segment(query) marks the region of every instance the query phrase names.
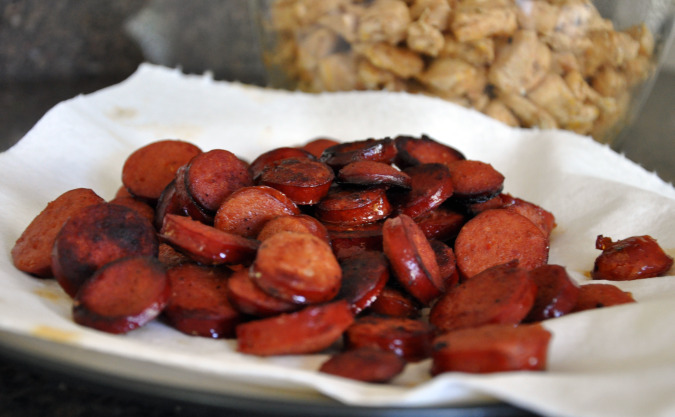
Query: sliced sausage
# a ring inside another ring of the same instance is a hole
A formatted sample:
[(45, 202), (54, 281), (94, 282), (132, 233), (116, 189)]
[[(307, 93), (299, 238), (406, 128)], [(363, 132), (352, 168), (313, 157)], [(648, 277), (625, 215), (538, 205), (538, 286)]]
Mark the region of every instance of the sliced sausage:
[(218, 229), (250, 238), (256, 237), (266, 222), (280, 215), (293, 215), (300, 214), (298, 207), (282, 192), (268, 186), (254, 186), (242, 188), (234, 192), (225, 200), (216, 213), (213, 225)]
[(369, 312), (377, 315), (397, 317), (418, 318), (421, 313), (421, 308), (420, 303), (405, 292), (391, 286), (385, 286), (380, 293), (375, 301), (371, 305), (368, 310)]
[(228, 295), (233, 306), (239, 311), (245, 314), (258, 317), (267, 317), (297, 310), (301, 308), (301, 305), (283, 300), (269, 295), (256, 286), (250, 276), (248, 268), (235, 271), (229, 279), (227, 283), (228, 287)]
[(132, 256), (118, 259), (106, 264), (96, 271), (90, 279), (83, 283), (74, 299), (73, 310), (73, 318), (76, 323), (110, 333), (125, 333), (142, 326), (156, 318), (163, 310), (168, 301), (171, 290), (164, 267), (156, 258), (145, 256)]
[(647, 235), (631, 237), (613, 242), (611, 238), (598, 235), (596, 242), (596, 248), (603, 251), (595, 260), (591, 275), (593, 279), (601, 279), (617, 281), (639, 279), (662, 276), (667, 274), (673, 264), (673, 258), (666, 254), (655, 239)]
[(446, 244), (438, 240), (430, 240), (429, 242), (431, 247), (434, 252), (439, 268), (442, 280), (444, 284), (442, 288), (444, 291), (457, 285), (459, 281), (459, 275), (456, 264), (456, 260), (453, 249)]
[(386, 218), (392, 211), (392, 207), (386, 195), (386, 189), (383, 185), (364, 189), (341, 188), (335, 187), (330, 190), (323, 200), (318, 203), (315, 208), (315, 215), (321, 222), (336, 224), (354, 226), (375, 222)]
[(428, 163), (435, 163), (448, 164), (456, 161), (465, 159), (465, 156), (459, 151), (452, 147), (439, 142), (426, 135), (422, 135), (422, 137), (418, 138), (410, 136), (399, 136), (395, 138), (395, 142), (397, 150), (397, 155), (395, 161), (396, 165), (403, 169), (412, 166)]
[(213, 211), (207, 209), (196, 200), (188, 189), (187, 171), (188, 165), (180, 167), (177, 171), (174, 183), (175, 185), (175, 197), (179, 212), (174, 214), (185, 214), (193, 219), (208, 225), (212, 225), (214, 221), (214, 215)]
[(465, 159), (453, 162), (446, 165), (449, 170), (453, 185), (453, 193), (452, 198), (465, 204), (486, 201), (499, 194), (503, 190), (504, 180), (506, 178), (489, 164), (481, 161)]
[(332, 184), (335, 177), (333, 171), (329, 166), (322, 162), (305, 159), (288, 158), (278, 161), (266, 169), (259, 175), (257, 183), (261, 185), (266, 185), (278, 189), (288, 196), (295, 204), (302, 205), (312, 205), (318, 203), (328, 192)]
[(185, 263), (193, 262), (193, 260), (184, 254), (180, 252), (175, 249), (170, 245), (166, 243), (161, 242), (159, 245), (158, 254), (158, 259), (167, 269), (180, 264)]
[(394, 276), (405, 289), (423, 304), (427, 304), (442, 294), (445, 288), (435, 254), (428, 240), (413, 220), (405, 215), (400, 215), (394, 218), (390, 218), (385, 221), (383, 228), (383, 250), (390, 263)]
[(336, 140), (328, 138), (319, 137), (311, 140), (304, 144), (300, 148), (310, 153), (318, 159), (322, 155), (323, 151), (329, 147), (339, 144), (340, 142)]
[(488, 324), (502, 323), (507, 324), (518, 324), (524, 319), (534, 304), (537, 289), (536, 285), (529, 276), (526, 269), (518, 267), (515, 261), (487, 269), (445, 293), (430, 310), (429, 321), (442, 331), (450, 331), (462, 328), (476, 327)]
[(146, 218), (151, 222), (153, 222), (155, 217), (155, 210), (150, 205), (143, 201), (130, 196), (122, 197), (116, 197), (108, 202), (108, 203), (121, 205), (132, 209), (136, 211), (141, 215)]
[(187, 190), (191, 197), (202, 207), (208, 211), (215, 212), (223, 201), (233, 192), (240, 188), (253, 185), (253, 181), (248, 169), (248, 165), (231, 152), (221, 149), (215, 149), (200, 154), (194, 157), (187, 166), (185, 176)]
[(158, 199), (155, 209), (155, 216), (153, 222), (153, 224), (157, 230), (160, 230), (163, 224), (164, 218), (167, 214), (188, 215), (183, 209), (183, 206), (177, 194), (176, 187), (176, 181), (174, 180), (169, 183)]
[(612, 284), (587, 284), (579, 287), (579, 294), (575, 305), (571, 312), (577, 312), (635, 302), (631, 293), (624, 291)]
[(311, 234), (288, 232), (280, 232), (262, 242), (251, 268), (251, 276), (256, 285), (268, 294), (286, 301), (301, 304), (310, 304), (326, 302), (333, 299), (337, 294), (341, 284), (342, 274), (340, 266), (330, 247), (326, 242)]
[(509, 202), (504, 208), (522, 215), (534, 223), (546, 237), (550, 237), (551, 234), (556, 225), (555, 221), (555, 217), (552, 213), (533, 203), (516, 197), (510, 197)]
[(156, 201), (167, 185), (174, 179), (177, 169), (186, 164), (194, 157), (202, 152), (200, 148), (195, 145), (185, 141), (168, 139), (154, 142), (137, 149), (126, 160), (122, 169), (122, 182), (132, 195), (152, 201)]
[(169, 243), (194, 260), (203, 264), (210, 265), (233, 264), (250, 264), (254, 258), (259, 245), (257, 240), (248, 238), (223, 231), (183, 216), (170, 214), (164, 217), (164, 223), (160, 233), (161, 240)]
[(352, 226), (348, 226), (333, 224), (325, 224), (331, 240), (331, 245), (336, 256), (339, 259), (345, 258), (367, 250), (382, 251), (382, 228), (383, 222), (376, 222), (367, 224)]
[(440, 206), (414, 218), (415, 221), (428, 239), (433, 239), (445, 242), (453, 242), (464, 224), (468, 221), (468, 216), (455, 210)]
[(379, 295), (389, 278), (389, 265), (386, 258), (382, 252), (367, 251), (339, 261), (342, 272), (342, 283), (336, 299), (344, 299), (348, 301), (355, 315), (359, 313), (372, 304)]
[(534, 304), (524, 321), (529, 322), (539, 321), (562, 316), (570, 312), (574, 307), (577, 301), (579, 294), (579, 287), (570, 277), (563, 266), (551, 264), (546, 264), (529, 271), (530, 278), (534, 281), (537, 286), (537, 293)]
[(236, 325), (242, 321), (242, 316), (231, 304), (228, 297), (227, 282), (231, 271), (225, 268), (219, 268), (199, 265), (192, 263), (185, 263), (168, 269), (167, 274), (171, 288), (171, 294), (163, 313), (169, 324), (181, 332), (191, 335), (212, 338), (230, 338), (234, 336)]
[(320, 238), (330, 244), (330, 238), (326, 227), (319, 221), (315, 218), (306, 214), (300, 214), (296, 215), (282, 215), (274, 218), (265, 223), (258, 235), (257, 240), (262, 241), (279, 232), (284, 231), (303, 233), (310, 233)]
[(382, 185), (406, 188), (407, 189), (411, 188), (412, 181), (409, 175), (393, 167), (392, 165), (381, 162), (369, 161), (366, 160), (353, 162), (341, 168), (338, 172), (338, 180), (343, 183), (362, 185), (368, 186), (373, 185)]
[(18, 238), (11, 251), (12, 260), (15, 267), (20, 270), (35, 276), (44, 278), (53, 277), (51, 255), (56, 237), (64, 223), (82, 208), (90, 205), (103, 203), (104, 199), (97, 195), (93, 190), (85, 188), (78, 188), (65, 192), (52, 201), (35, 217)]
[(410, 176), (412, 180), (412, 186), (411, 190), (402, 192), (391, 193), (392, 202), (396, 207), (396, 213), (405, 214), (413, 218), (418, 217), (438, 207), (453, 194), (453, 183), (448, 168), (442, 164), (434, 163), (432, 164), (421, 164), (405, 169), (404, 172)]
[(427, 322), (408, 318), (367, 316), (357, 319), (346, 331), (344, 337), (346, 349), (353, 349), (367, 347), (373, 347), (388, 350), (402, 357), (408, 362), (417, 362), (429, 357), (432, 342), (434, 335), (434, 329)]
[(436, 375), (447, 372), (488, 373), (514, 371), (540, 371), (546, 369), (551, 333), (539, 324), (524, 325), (516, 326), (500, 324), (494, 324), (473, 328), (453, 331), (442, 335), (436, 338), (433, 343), (431, 374)]
[(354, 318), (348, 303), (344, 300), (338, 300), (330, 303), (306, 307), (299, 311), (253, 321), (241, 324), (236, 328), (237, 340), (237, 350), (242, 353), (264, 356), (274, 355), (305, 354), (317, 353), (329, 347), (340, 339), (343, 333), (353, 322)]
[(106, 203), (99, 203), (82, 208), (63, 225), (55, 240), (52, 255), (52, 269), (57, 280), (67, 294), (75, 296), (80, 286), (93, 275), (97, 269), (114, 260), (128, 256), (157, 256), (159, 242), (154, 228), (150, 222), (136, 211), (123, 206)]
[(393, 352), (375, 348), (365, 347), (336, 353), (320, 365), (319, 371), (325, 373), (359, 381), (375, 383), (385, 383), (390, 381), (398, 375), (403, 372), (407, 361)]
[(460, 274), (464, 279), (468, 279), (487, 268), (517, 259), (520, 267), (529, 270), (547, 263), (549, 250), (549, 241), (530, 220), (519, 214), (503, 209), (492, 209), (481, 213), (469, 220), (462, 228), (456, 239), (454, 249)]
[(369, 139), (338, 144), (325, 149), (319, 159), (335, 169), (338, 169), (350, 163), (363, 160), (388, 163), (389, 164), (393, 162), (397, 152), (394, 140), (390, 138), (378, 139)]
[(259, 177), (263, 171), (273, 166), (275, 162), (289, 158), (300, 159), (316, 160), (316, 157), (309, 152), (303, 149), (292, 147), (279, 147), (260, 154), (249, 166), (249, 172), (252, 179), (257, 182)]

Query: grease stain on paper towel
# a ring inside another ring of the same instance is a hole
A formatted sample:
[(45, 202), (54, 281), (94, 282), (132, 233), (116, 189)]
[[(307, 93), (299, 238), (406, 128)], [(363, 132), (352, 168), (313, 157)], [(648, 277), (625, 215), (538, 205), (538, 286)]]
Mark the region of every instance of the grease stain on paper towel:
[(114, 120), (127, 120), (136, 117), (138, 113), (137, 109), (125, 107), (115, 106), (113, 109), (107, 112), (107, 116)]
[(52, 341), (64, 343), (70, 343), (75, 341), (79, 338), (79, 334), (75, 332), (59, 329), (51, 326), (45, 325), (38, 325), (34, 328), (33, 328), (31, 333), (35, 336)]

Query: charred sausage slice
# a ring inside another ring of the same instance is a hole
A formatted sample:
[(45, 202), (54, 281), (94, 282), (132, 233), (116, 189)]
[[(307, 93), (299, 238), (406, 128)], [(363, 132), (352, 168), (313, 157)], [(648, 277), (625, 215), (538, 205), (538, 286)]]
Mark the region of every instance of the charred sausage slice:
[(596, 242), (596, 248), (603, 251), (595, 260), (592, 275), (593, 279), (601, 279), (619, 281), (655, 277), (665, 275), (673, 265), (673, 258), (666, 254), (655, 239), (647, 235), (631, 237), (613, 242), (611, 238), (598, 235)]
[(562, 316), (570, 312), (576, 304), (579, 293), (579, 287), (569, 276), (563, 266), (551, 264), (546, 264), (534, 269), (529, 272), (530, 277), (537, 286), (537, 293), (534, 304), (528, 315), (523, 321), (530, 322), (539, 321)]
[(297, 215), (282, 215), (274, 218), (265, 223), (257, 237), (257, 240), (262, 241), (277, 233), (284, 231), (303, 233), (310, 233), (320, 238), (330, 244), (330, 238), (326, 227), (319, 221), (315, 218), (306, 214), (301, 214)]
[(412, 180), (412, 187), (410, 191), (392, 192), (390, 195), (393, 203), (396, 207), (395, 212), (408, 215), (413, 218), (418, 217), (438, 207), (453, 194), (453, 183), (448, 168), (444, 165), (435, 163), (433, 164), (423, 164), (405, 169), (404, 172), (410, 176)]
[(234, 307), (239, 311), (245, 314), (258, 317), (267, 317), (297, 310), (301, 308), (300, 305), (279, 299), (268, 294), (263, 291), (256, 285), (250, 277), (248, 267), (234, 272), (227, 282), (228, 290), (228, 295)]
[(316, 157), (304, 149), (292, 147), (279, 147), (260, 154), (249, 166), (249, 173), (254, 182), (258, 181), (261, 174), (266, 170), (274, 166), (279, 161), (286, 159), (316, 160)]
[(278, 189), (288, 196), (295, 204), (302, 205), (312, 205), (318, 203), (328, 192), (333, 182), (335, 176), (331, 168), (322, 162), (305, 159), (288, 158), (276, 162), (273, 165), (262, 171), (258, 178), (257, 184), (266, 185)]
[(352, 308), (355, 315), (358, 314), (372, 304), (379, 295), (389, 278), (389, 265), (386, 258), (382, 252), (367, 251), (339, 261), (342, 272), (342, 282), (337, 298), (347, 300)]
[(73, 318), (76, 323), (110, 333), (125, 333), (144, 325), (158, 316), (163, 310), (169, 298), (170, 288), (165, 269), (156, 258), (144, 256), (133, 256), (119, 259), (105, 265), (96, 271), (92, 277), (82, 285), (74, 300), (73, 309)]
[(318, 219), (323, 222), (348, 226), (356, 226), (375, 222), (383, 219), (390, 215), (392, 211), (392, 207), (386, 195), (386, 189), (383, 185), (364, 189), (339, 188), (335, 187), (330, 190), (323, 200), (316, 205), (315, 214)]
[(456, 161), (465, 159), (464, 155), (456, 149), (452, 147), (439, 142), (426, 135), (419, 138), (410, 136), (399, 136), (395, 138), (395, 142), (397, 150), (396, 165), (403, 169), (412, 166), (428, 163), (437, 163), (448, 164)]
[(447, 164), (452, 180), (454, 190), (452, 198), (457, 201), (466, 204), (486, 201), (497, 195), (502, 191), (504, 183), (504, 176), (489, 164), (481, 161), (473, 160), (460, 160), (455, 162)]
[(369, 139), (338, 144), (325, 149), (322, 154), (320, 160), (326, 163), (334, 169), (338, 169), (350, 163), (358, 161), (365, 160), (388, 163), (392, 163), (396, 156), (397, 150), (394, 142), (391, 138), (377, 139)]
[(398, 289), (391, 286), (385, 286), (380, 293), (375, 301), (371, 305), (368, 310), (369, 312), (377, 315), (397, 317), (416, 318), (420, 316), (421, 312), (421, 307), (419, 302), (406, 293)]
[(368, 186), (375, 185), (382, 185), (406, 188), (407, 189), (411, 188), (412, 181), (409, 175), (399, 170), (388, 164), (382, 162), (368, 161), (357, 161), (349, 164), (341, 168), (338, 172), (338, 180), (343, 183)]
[(622, 290), (616, 286), (611, 284), (600, 284), (596, 283), (583, 285), (579, 287), (579, 294), (575, 305), (571, 312), (576, 312), (583, 311), (635, 302), (631, 293)]
[(406, 361), (402, 357), (392, 352), (376, 348), (365, 347), (341, 352), (333, 355), (320, 366), (319, 371), (325, 373), (359, 381), (375, 383), (384, 383), (388, 382), (401, 373), (405, 369)]
[(304, 144), (300, 148), (310, 153), (317, 158), (320, 158), (324, 150), (332, 146), (339, 144), (341, 142), (330, 138), (326, 138), (320, 137), (311, 140)]
[(367, 250), (382, 251), (382, 230), (383, 222), (375, 222), (362, 225), (352, 226), (348, 226), (333, 224), (325, 224), (331, 240), (331, 245), (336, 256), (339, 259), (345, 258)]
[(393, 352), (410, 362), (415, 362), (425, 359), (430, 356), (431, 345), (434, 335), (434, 329), (426, 322), (414, 319), (394, 317), (385, 317), (367, 316), (358, 319), (346, 330), (344, 339), (347, 349), (353, 349), (367, 347), (374, 347)]

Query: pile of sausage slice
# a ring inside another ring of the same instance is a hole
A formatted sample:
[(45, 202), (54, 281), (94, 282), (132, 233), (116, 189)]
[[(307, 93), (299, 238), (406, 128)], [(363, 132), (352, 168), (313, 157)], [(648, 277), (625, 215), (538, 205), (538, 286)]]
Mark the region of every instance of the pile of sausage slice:
[[(551, 333), (542, 326), (541, 321), (592, 308), (634, 302), (631, 295), (610, 284), (577, 285), (560, 265), (548, 264), (550, 234), (555, 226), (554, 215), (540, 206), (503, 192), (504, 176), (488, 163), (469, 159), (453, 148), (425, 135), (363, 140), (344, 143), (321, 137), (299, 146), (271, 149), (248, 163), (225, 149), (204, 150), (183, 140), (159, 140), (132, 152), (122, 168), (122, 185), (114, 199), (106, 201), (89, 188), (70, 189), (49, 204), (23, 232), (11, 252), (16, 268), (38, 278), (54, 277), (73, 301), (73, 317), (76, 322), (105, 332), (126, 333), (156, 319), (194, 337), (235, 338), (238, 352), (260, 356), (323, 353), (331, 354), (319, 371), (368, 382), (387, 382), (396, 377), (408, 363), (431, 359), (430, 374), (457, 371), (477, 373), (545, 369)], [(640, 236), (617, 242), (599, 236), (596, 248), (604, 250), (593, 269), (594, 279), (633, 279), (666, 274), (673, 262), (650, 236)]]

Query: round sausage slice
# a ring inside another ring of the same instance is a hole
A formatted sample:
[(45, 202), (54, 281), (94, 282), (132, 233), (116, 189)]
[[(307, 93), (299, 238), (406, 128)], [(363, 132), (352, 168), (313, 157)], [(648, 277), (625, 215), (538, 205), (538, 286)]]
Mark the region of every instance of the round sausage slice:
[(559, 317), (568, 313), (573, 309), (577, 301), (579, 294), (579, 288), (566, 272), (565, 268), (559, 265), (547, 264), (534, 269), (529, 272), (530, 278), (534, 281), (537, 286), (537, 293), (534, 304), (524, 321), (529, 322), (539, 321), (551, 318)]
[(258, 179), (258, 184), (265, 185), (278, 189), (288, 196), (293, 202), (299, 205), (312, 205), (318, 203), (328, 192), (335, 177), (333, 171), (329, 166), (322, 162), (305, 159), (288, 158), (276, 162), (271, 166), (263, 170)]
[(629, 280), (655, 277), (665, 275), (673, 265), (673, 259), (664, 252), (655, 239), (647, 235), (631, 237), (613, 242), (611, 238), (598, 235), (596, 242), (596, 248), (602, 250), (601, 254), (596, 258), (592, 272), (593, 279), (620, 280)]
[(350, 163), (363, 160), (367, 160), (388, 163), (388, 164), (393, 162), (397, 152), (394, 140), (390, 138), (378, 139), (369, 139), (338, 144), (325, 149), (319, 159), (335, 169), (338, 169)]
[(384, 383), (390, 381), (404, 370), (406, 362), (403, 358), (393, 352), (371, 347), (366, 347), (337, 353), (332, 356), (320, 366), (319, 371), (325, 373), (360, 381), (375, 383)]
[(271, 296), (263, 291), (255, 285), (250, 277), (248, 268), (239, 270), (234, 272), (227, 282), (229, 292), (228, 293), (230, 300), (237, 310), (246, 314), (258, 317), (267, 317), (297, 310), (302, 307), (300, 305), (279, 299)]
[(342, 272), (342, 283), (337, 298), (342, 299), (346, 299), (351, 305), (354, 314), (358, 314), (373, 303), (377, 298), (387, 282), (389, 278), (389, 265), (386, 258), (382, 252), (368, 251), (340, 260)]
[(422, 164), (405, 169), (404, 172), (410, 176), (412, 181), (412, 186), (411, 190), (403, 192), (392, 193), (392, 201), (396, 207), (396, 212), (415, 218), (438, 207), (445, 201), (453, 195), (453, 184), (448, 167), (442, 164), (435, 163), (433, 164)]
[(398, 167), (405, 168), (426, 163), (437, 163), (448, 164), (456, 161), (465, 159), (464, 155), (454, 148), (439, 142), (426, 135), (422, 135), (422, 137), (418, 138), (410, 136), (399, 136), (395, 138), (395, 142), (398, 153), (395, 162)]
[(318, 219), (323, 222), (348, 226), (356, 226), (375, 222), (386, 218), (392, 211), (392, 207), (386, 195), (386, 189), (383, 185), (364, 189), (356, 189), (335, 187), (330, 190), (323, 200), (316, 205), (315, 214)]
[(337, 294), (340, 288), (342, 276), (341, 268), (330, 247), (325, 241), (311, 234), (290, 232), (280, 232), (262, 242), (251, 268), (251, 276), (256, 285), (268, 294), (286, 301), (298, 304), (312, 304), (325, 302), (333, 299)]
[(367, 316), (357, 319), (347, 330), (344, 337), (346, 348), (351, 349), (369, 347), (374, 347), (390, 351), (411, 362), (416, 362), (429, 357), (432, 342), (434, 335), (434, 329), (427, 322), (408, 318)]
[(338, 173), (338, 178), (340, 182), (344, 183), (368, 186), (373, 185), (383, 185), (399, 187), (410, 189), (412, 181), (409, 175), (401, 171), (386, 163), (371, 161), (357, 161), (349, 164), (340, 169)]
[(257, 238), (259, 241), (263, 241), (275, 234), (284, 231), (289, 231), (301, 233), (310, 233), (320, 238), (330, 244), (330, 238), (326, 227), (319, 221), (315, 218), (306, 214), (300, 214), (298, 215), (282, 215), (274, 218), (265, 223)]
[(579, 287), (579, 294), (575, 305), (571, 312), (576, 312), (583, 311), (635, 302), (636, 301), (633, 297), (631, 293), (622, 290), (616, 286), (611, 284), (587, 284)]

